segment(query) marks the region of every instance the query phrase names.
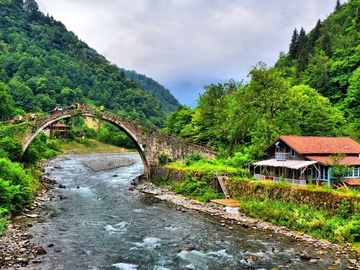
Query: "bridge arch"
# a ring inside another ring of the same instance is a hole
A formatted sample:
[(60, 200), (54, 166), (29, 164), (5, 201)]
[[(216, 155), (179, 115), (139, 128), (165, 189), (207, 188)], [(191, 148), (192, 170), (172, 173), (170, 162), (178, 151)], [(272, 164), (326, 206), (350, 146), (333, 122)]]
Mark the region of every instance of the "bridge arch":
[(173, 160), (184, 160), (187, 156), (198, 153), (207, 158), (214, 158), (216, 153), (204, 146), (186, 142), (175, 137), (163, 134), (154, 129), (147, 128), (137, 123), (131, 122), (123, 117), (114, 115), (107, 112), (101, 112), (84, 109), (78, 110), (73, 110), (65, 109), (57, 114), (53, 114), (45, 118), (36, 120), (33, 130), (27, 135), (22, 144), (23, 148), (23, 151), (25, 151), (33, 139), (48, 126), (63, 119), (67, 119), (75, 116), (94, 117), (108, 122), (116, 126), (128, 136), (132, 140), (140, 155), (143, 163), (145, 177), (149, 178), (150, 176), (152, 166), (158, 166), (158, 158), (160, 154), (166, 154)]

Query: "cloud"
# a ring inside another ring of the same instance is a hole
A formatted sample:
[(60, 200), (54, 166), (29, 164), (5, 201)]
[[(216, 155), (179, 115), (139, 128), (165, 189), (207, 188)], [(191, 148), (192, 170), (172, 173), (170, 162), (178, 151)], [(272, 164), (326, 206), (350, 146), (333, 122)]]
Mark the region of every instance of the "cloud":
[(37, 0), (40, 10), (63, 22), (69, 30), (73, 31), (78, 37), (118, 66), (151, 77), (170, 90), (182, 104), (195, 105), (198, 94), (202, 92), (203, 86), (212, 83), (225, 82), (232, 78), (239, 81), (246, 77), (252, 66), (261, 61), (271, 66), (275, 63), (281, 51), (287, 52), (293, 30), (303, 27), (307, 33), (314, 27), (318, 19), (324, 20), (334, 9), (336, 1), (322, 0), (300, 0), (296, 1), (282, 0), (253, 0), (249, 1), (237, 0), (123, 0), (59, 0), (55, 1), (45, 0)]

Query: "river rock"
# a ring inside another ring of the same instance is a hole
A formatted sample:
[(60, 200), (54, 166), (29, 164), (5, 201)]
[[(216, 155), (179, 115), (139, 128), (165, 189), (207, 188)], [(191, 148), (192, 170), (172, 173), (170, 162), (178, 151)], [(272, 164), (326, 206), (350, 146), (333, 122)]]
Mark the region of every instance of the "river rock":
[(45, 249), (40, 245), (37, 245), (33, 247), (33, 250), (37, 252), (38, 255), (45, 255), (47, 253)]

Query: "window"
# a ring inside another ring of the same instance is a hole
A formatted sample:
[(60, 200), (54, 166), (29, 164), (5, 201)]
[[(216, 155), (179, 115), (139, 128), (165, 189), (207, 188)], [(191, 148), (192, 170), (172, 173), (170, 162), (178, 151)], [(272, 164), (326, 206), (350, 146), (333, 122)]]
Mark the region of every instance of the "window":
[(295, 157), (295, 153), (294, 149), (291, 149), (291, 157)]
[(278, 145), (277, 144), (275, 150), (276, 154), (278, 152), (280, 152), (280, 146)]

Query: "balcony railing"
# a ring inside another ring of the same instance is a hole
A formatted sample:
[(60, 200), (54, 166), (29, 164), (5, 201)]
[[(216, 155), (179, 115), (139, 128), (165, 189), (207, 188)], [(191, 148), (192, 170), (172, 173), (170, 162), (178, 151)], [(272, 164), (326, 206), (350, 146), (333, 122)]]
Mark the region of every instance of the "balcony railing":
[(275, 155), (275, 159), (278, 161), (282, 161), (290, 159), (290, 153), (286, 152), (276, 152)]
[(300, 179), (285, 178), (279, 177), (273, 176), (275, 177), (266, 177), (265, 175), (259, 174), (255, 174), (254, 177), (257, 181), (258, 180), (272, 179), (273, 181), (280, 182), (282, 181), (290, 183), (294, 185), (299, 185), (303, 186), (306, 185), (306, 180)]
[(306, 185), (306, 180), (286, 178), (277, 177), (273, 177), (273, 180), (277, 182), (281, 182), (282, 181), (290, 183), (296, 185), (302, 185), (300, 186)]

